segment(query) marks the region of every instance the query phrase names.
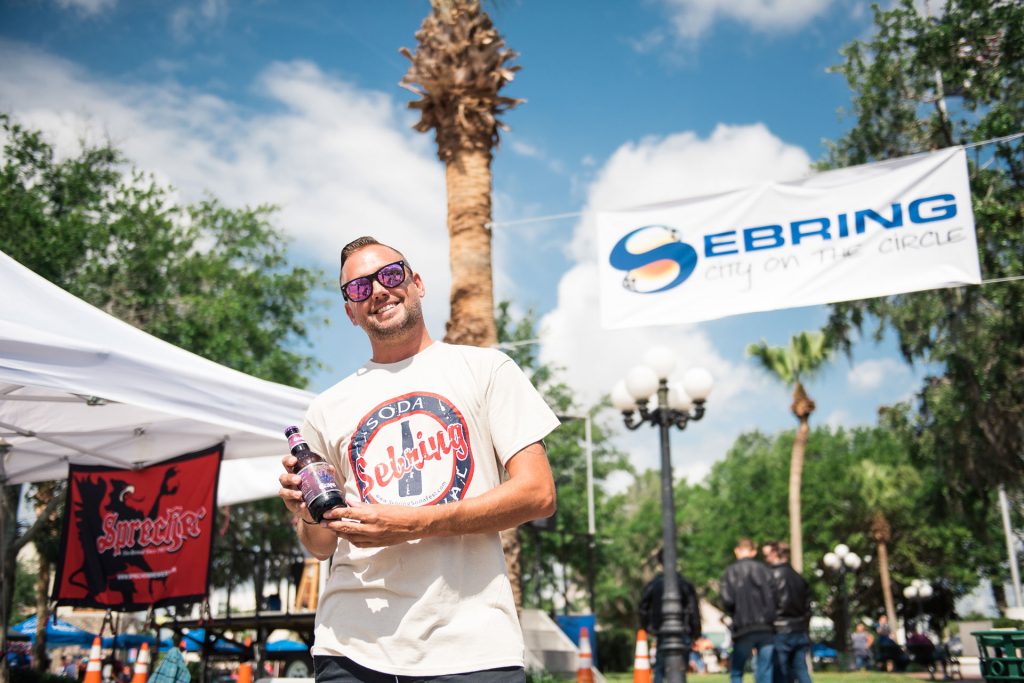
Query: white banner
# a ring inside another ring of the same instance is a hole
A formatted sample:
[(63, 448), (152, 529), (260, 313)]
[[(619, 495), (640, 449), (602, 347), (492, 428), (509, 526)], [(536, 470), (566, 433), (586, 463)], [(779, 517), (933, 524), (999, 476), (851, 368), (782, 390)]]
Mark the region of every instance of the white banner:
[(767, 184), (725, 193), (597, 214), (602, 326), (612, 328), (695, 322), (738, 314), (876, 297), (981, 282), (965, 151), (958, 147), (942, 151), (821, 173), (801, 181)]

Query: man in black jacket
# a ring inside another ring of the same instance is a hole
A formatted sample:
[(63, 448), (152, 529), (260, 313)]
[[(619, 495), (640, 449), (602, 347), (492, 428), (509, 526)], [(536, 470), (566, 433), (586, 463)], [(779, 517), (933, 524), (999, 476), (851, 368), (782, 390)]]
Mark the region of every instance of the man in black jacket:
[(776, 611), (776, 599), (772, 574), (766, 565), (756, 560), (757, 550), (753, 540), (741, 537), (733, 551), (737, 561), (728, 566), (720, 582), (720, 592), (723, 605), (731, 620), (730, 627), (733, 643), (733, 651), (730, 660), (730, 671), (731, 683), (742, 683), (743, 671), (753, 651), (757, 651), (754, 669), (756, 683), (772, 683), (773, 669), (773, 627)]
[[(699, 607), (699, 601), (693, 585), (677, 572), (679, 591), (681, 602), (684, 631), (684, 676), (692, 642), (701, 636), (702, 630)], [(661, 571), (643, 588), (639, 608), (640, 624), (650, 635), (657, 636), (662, 626), (663, 615), (664, 575)], [(656, 656), (654, 662), (654, 683), (661, 683), (664, 676), (664, 657)], [(657, 558), (659, 565), (663, 565), (663, 552), (659, 550)]]
[(794, 679), (799, 683), (811, 683), (807, 662), (811, 644), (809, 637), (810, 597), (807, 581), (789, 565), (790, 555), (788, 543), (774, 542), (763, 545), (762, 552), (773, 576), (777, 598), (777, 612), (775, 620), (774, 656), (777, 669), (777, 683), (791, 683)]

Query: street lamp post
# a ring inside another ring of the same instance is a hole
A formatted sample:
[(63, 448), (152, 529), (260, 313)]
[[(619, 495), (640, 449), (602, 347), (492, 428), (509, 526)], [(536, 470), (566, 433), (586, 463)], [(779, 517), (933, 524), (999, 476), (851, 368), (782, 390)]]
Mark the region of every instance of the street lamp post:
[(846, 576), (848, 572), (855, 572), (862, 565), (862, 559), (846, 545), (841, 543), (823, 557), (823, 563), (828, 569), (838, 573), (841, 599), (840, 625), (837, 629), (837, 639), (840, 653), (842, 657), (841, 668), (845, 668), (849, 661), (848, 645), (849, 611), (848, 584)]
[(917, 603), (918, 613), (916, 627), (921, 630), (923, 619), (923, 603), (933, 595), (933, 587), (927, 581), (920, 579), (913, 579), (911, 584), (904, 588), (903, 593), (904, 597), (911, 601)]
[[(618, 382), (612, 393), (612, 404), (623, 413), (624, 423), (628, 429), (635, 430), (645, 423), (659, 428), (660, 446), (664, 586), (662, 609), (663, 621), (657, 636), (658, 659), (664, 657), (665, 680), (669, 683), (684, 683), (688, 659), (685, 643), (681, 597), (677, 577), (677, 539), (670, 444), (670, 430), (673, 426), (681, 430), (691, 421), (700, 420), (705, 414), (704, 405), (714, 383), (709, 371), (692, 367), (684, 376), (682, 385), (667, 381), (676, 364), (674, 354), (666, 347), (655, 347), (644, 356), (644, 364), (630, 370), (625, 380)], [(655, 394), (658, 398), (653, 408), (648, 404)]]

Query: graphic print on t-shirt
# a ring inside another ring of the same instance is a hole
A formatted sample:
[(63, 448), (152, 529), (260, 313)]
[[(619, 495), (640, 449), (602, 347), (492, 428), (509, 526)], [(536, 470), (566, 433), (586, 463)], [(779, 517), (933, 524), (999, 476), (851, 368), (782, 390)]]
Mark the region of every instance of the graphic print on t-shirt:
[(362, 500), (366, 502), (418, 506), (452, 502), (462, 499), (472, 478), (473, 460), (467, 425), (462, 415), (448, 399), (436, 394), (425, 392), (413, 392), (382, 402), (361, 419), (351, 438), (348, 453)]

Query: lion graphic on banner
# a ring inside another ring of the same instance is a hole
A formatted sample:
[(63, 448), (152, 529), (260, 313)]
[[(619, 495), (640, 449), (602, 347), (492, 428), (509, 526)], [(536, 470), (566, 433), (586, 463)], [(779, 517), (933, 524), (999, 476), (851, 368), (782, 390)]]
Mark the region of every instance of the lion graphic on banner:
[[(165, 473), (158, 492), (148, 512), (132, 505), (135, 487), (122, 479), (111, 479), (109, 495), (107, 491), (107, 480), (84, 478), (78, 482), (80, 501), (74, 509), (74, 522), (80, 539), (101, 538), (106, 519), (113, 515), (121, 522), (141, 522), (154, 519), (159, 515), (161, 499), (168, 495), (174, 495), (179, 487), (172, 481), (177, 475), (176, 467), (169, 467)], [(135, 604), (136, 582), (129, 578), (120, 578), (132, 568), (148, 573), (153, 571), (144, 555), (118, 552), (101, 552), (99, 544), (84, 544), (82, 564), (69, 575), (68, 583), (83, 588), (93, 596), (109, 591), (121, 593), (121, 603)], [(166, 581), (166, 577), (149, 578), (149, 592), (152, 593), (153, 581)]]

